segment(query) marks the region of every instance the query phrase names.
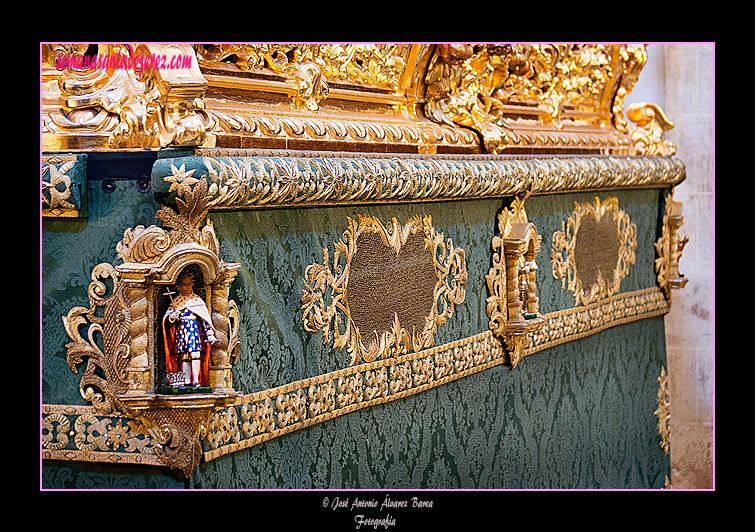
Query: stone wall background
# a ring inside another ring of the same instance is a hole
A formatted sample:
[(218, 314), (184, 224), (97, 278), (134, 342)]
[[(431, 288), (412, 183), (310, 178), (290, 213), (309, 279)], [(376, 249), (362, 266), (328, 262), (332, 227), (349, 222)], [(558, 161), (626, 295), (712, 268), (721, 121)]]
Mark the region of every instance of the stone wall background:
[(690, 235), (680, 262), (680, 272), (689, 278), (686, 287), (673, 293), (672, 309), (666, 320), (670, 400), (671, 456), (671, 482), (674, 489), (711, 489), (714, 485), (714, 416), (715, 214), (715, 170), (714, 115), (715, 43), (653, 43), (648, 46), (648, 63), (641, 73), (634, 90), (625, 100), (625, 107), (631, 103), (644, 101), (659, 104), (676, 127), (663, 136), (677, 144), (677, 155), (686, 164), (687, 178), (675, 191), (674, 199), (684, 203), (684, 222), (680, 229), (680, 237)]

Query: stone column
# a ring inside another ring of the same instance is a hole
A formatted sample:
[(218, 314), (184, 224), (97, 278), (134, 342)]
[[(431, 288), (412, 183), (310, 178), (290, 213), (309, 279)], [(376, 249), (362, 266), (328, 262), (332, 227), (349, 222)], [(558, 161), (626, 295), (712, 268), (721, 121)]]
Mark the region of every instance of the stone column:
[(665, 63), (665, 113), (676, 126), (663, 136), (677, 144), (677, 156), (686, 164), (687, 178), (674, 192), (674, 200), (684, 204), (684, 220), (679, 230), (679, 238), (689, 235), (689, 242), (684, 249), (678, 268), (689, 280), (683, 289), (674, 291), (671, 312), (665, 319), (668, 356), (670, 419), (671, 485), (677, 489), (713, 489), (713, 440), (714, 272), (714, 102), (714, 43), (681, 43), (650, 45)]

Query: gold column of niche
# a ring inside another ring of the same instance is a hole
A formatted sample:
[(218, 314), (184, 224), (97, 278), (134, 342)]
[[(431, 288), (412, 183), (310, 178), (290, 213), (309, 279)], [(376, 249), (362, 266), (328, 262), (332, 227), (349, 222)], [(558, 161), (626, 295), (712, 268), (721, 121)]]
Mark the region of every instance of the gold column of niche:
[[(86, 366), (80, 382), (81, 395), (101, 415), (116, 413), (137, 420), (158, 443), (155, 452), (165, 465), (182, 469), (188, 478), (201, 459), (201, 441), (207, 432), (207, 424), (214, 409), (231, 405), (240, 394), (233, 389), (231, 369), (238, 355), (239, 343), (237, 332), (239, 317), (236, 303), (228, 298), (228, 290), (241, 264), (223, 262), (218, 255), (219, 244), (211, 223), (206, 218), (208, 206), (206, 180), (200, 180), (194, 188), (186, 187), (179, 189), (179, 213), (164, 205), (157, 214), (168, 231), (158, 226), (128, 228), (116, 248), (122, 263), (116, 266), (104, 262), (94, 268), (89, 289), (90, 308), (74, 307), (62, 318), (71, 341), (66, 347), (68, 367), (75, 373), (86, 358)], [(192, 268), (201, 280), (196, 288), (208, 306), (217, 342), (212, 345), (209, 373), (210, 391), (187, 392), (179, 395), (166, 394), (160, 377), (162, 362), (165, 358), (162, 317), (168, 307), (167, 289), (177, 281), (180, 273)], [(96, 338), (102, 337), (102, 349)], [(107, 278), (112, 287), (108, 293)]]
[[(44, 151), (175, 147), (298, 149), (399, 153), (459, 153), (671, 155), (675, 148), (660, 137), (672, 125), (657, 106), (641, 103), (626, 110), (637, 126), (625, 123), (623, 99), (631, 90), (648, 57), (644, 45), (626, 44), (348, 44), (156, 44), (42, 45), (42, 126)], [(62, 61), (70, 57), (125, 58), (118, 62)], [(157, 68), (141, 59), (157, 57)], [(175, 60), (182, 68), (164, 68)]]
[(498, 215), (498, 234), (493, 237), (492, 244), (493, 253), (492, 266), (486, 277), (488, 288), (490, 295), (486, 300), (490, 328), (494, 335), (502, 340), (508, 355), (508, 363), (513, 370), (523, 355), (526, 335), (542, 328), (545, 324), (545, 318), (539, 311), (536, 282), (536, 257), (540, 250), (542, 237), (538, 234), (535, 226), (528, 221), (523, 199), (517, 198)]

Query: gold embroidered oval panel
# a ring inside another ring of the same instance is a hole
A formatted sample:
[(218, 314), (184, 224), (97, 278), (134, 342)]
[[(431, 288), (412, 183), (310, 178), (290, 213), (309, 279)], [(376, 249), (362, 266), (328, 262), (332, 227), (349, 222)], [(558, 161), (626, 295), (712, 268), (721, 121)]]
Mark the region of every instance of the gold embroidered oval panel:
[(323, 331), (323, 342), (328, 343), (332, 336), (334, 348), (347, 348), (351, 356), (351, 364), (396, 356), (433, 346), (436, 330), (453, 315), (455, 307), (464, 302), (467, 276), (465, 253), (433, 228), (430, 216), (416, 216), (402, 226), (394, 217), (387, 227), (374, 217), (359, 216), (357, 220), (349, 219), (349, 226), (340, 241), (333, 243), (335, 252), (331, 263), (328, 250), (323, 249), (323, 264), (312, 264), (306, 267), (302, 300), (304, 328), (310, 332)]
[(636, 226), (625, 212), (619, 209), (618, 199), (614, 197), (607, 198), (602, 204), (597, 196), (594, 204), (586, 203), (575, 203), (575, 210), (566, 222), (562, 222), (562, 230), (553, 233), (551, 259), (554, 278), (562, 280), (562, 290), (567, 288), (574, 293), (577, 305), (586, 305), (595, 301), (609, 297), (619, 292), (621, 280), (627, 276), (629, 267), (635, 263), (637, 243), (637, 231)]

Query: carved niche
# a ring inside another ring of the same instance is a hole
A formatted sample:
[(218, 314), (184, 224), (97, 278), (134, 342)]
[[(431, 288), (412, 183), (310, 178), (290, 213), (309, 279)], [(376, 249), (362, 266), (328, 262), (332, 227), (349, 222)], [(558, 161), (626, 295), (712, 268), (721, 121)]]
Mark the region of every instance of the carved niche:
[(527, 334), (542, 328), (547, 320), (539, 311), (539, 301), (537, 296), (536, 257), (540, 250), (542, 238), (538, 233), (535, 225), (528, 221), (524, 206), (524, 200), (516, 197), (508, 209), (503, 210), (498, 217), (498, 234), (493, 237), (492, 244), (493, 253), (492, 266), (486, 278), (490, 295), (487, 299), (487, 312), (489, 319), (489, 326), (494, 335), (502, 340), (508, 354), (508, 364), (513, 370), (523, 355), (524, 346)]
[[(207, 181), (201, 180), (194, 188), (182, 187), (176, 202), (179, 212), (164, 206), (156, 213), (164, 225), (125, 229), (123, 240), (117, 244), (118, 265), (103, 263), (94, 268), (88, 292), (90, 308), (74, 307), (62, 318), (71, 341), (67, 346), (67, 363), (74, 373), (87, 360), (80, 384), (81, 395), (102, 415), (116, 413), (137, 419), (162, 446), (156, 452), (165, 465), (182, 469), (188, 478), (201, 459), (201, 443), (213, 409), (230, 405), (240, 393), (233, 389), (231, 369), (239, 352), (237, 333), (239, 318), (236, 303), (229, 299), (229, 288), (241, 264), (224, 262), (218, 257), (219, 244), (211, 222), (207, 219)], [(173, 287), (181, 271), (194, 271), (196, 293), (205, 299), (217, 339), (211, 350), (209, 372), (210, 392), (173, 395), (161, 393), (165, 384), (162, 315), (168, 306), (166, 291)]]

